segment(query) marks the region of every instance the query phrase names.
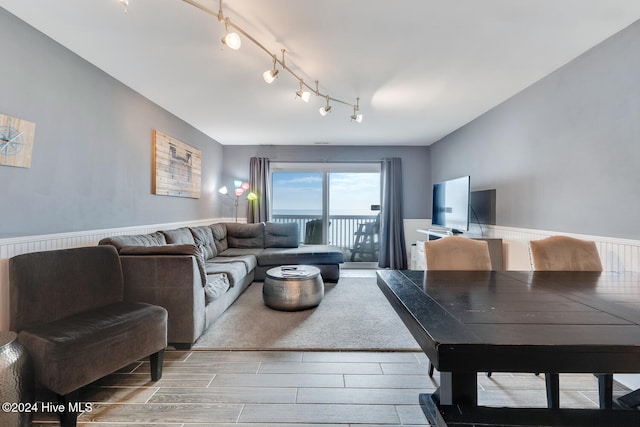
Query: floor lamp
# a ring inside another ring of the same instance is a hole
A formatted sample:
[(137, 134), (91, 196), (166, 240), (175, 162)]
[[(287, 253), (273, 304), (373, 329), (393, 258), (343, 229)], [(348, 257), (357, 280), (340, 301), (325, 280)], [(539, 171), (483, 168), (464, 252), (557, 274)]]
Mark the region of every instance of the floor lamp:
[[(228, 188), (225, 186), (221, 187), (218, 192), (225, 195), (234, 201), (235, 211), (235, 222), (238, 223), (238, 209), (240, 197), (244, 195), (250, 188), (248, 182), (244, 182), (239, 180), (234, 180), (234, 190), (235, 198), (229, 194)], [(247, 200), (252, 201), (257, 199), (257, 195), (253, 192), (249, 192), (246, 197)]]

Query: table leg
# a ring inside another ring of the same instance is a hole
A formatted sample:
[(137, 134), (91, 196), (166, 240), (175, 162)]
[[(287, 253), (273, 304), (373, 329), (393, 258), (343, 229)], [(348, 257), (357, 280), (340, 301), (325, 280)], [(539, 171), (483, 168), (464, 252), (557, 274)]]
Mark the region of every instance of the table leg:
[(424, 413), (431, 425), (446, 427), (446, 422), (442, 416), (438, 408), (439, 405), (456, 405), (458, 404), (473, 407), (477, 406), (477, 373), (462, 373), (440, 372), (440, 387), (432, 394), (420, 394), (419, 400)]
[(475, 406), (477, 405), (477, 373), (462, 373), (440, 372), (440, 385), (438, 393), (440, 404), (445, 405), (461, 404)]

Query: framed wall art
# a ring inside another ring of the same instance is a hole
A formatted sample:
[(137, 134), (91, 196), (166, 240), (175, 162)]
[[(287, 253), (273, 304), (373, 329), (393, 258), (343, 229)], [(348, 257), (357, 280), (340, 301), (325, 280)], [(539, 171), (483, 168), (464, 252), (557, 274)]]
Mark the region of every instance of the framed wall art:
[(0, 165), (28, 168), (31, 168), (32, 155), (35, 132), (35, 123), (1, 114), (0, 115)]
[(201, 190), (201, 152), (197, 149), (159, 131), (153, 130), (153, 173), (152, 190), (153, 194), (171, 196), (194, 198), (200, 198)]

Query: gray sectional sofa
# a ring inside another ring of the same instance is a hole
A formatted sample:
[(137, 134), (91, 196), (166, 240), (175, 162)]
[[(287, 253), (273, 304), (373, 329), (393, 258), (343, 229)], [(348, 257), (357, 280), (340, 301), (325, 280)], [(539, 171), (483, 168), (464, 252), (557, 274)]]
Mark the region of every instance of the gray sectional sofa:
[(297, 223), (266, 223), (253, 224), (225, 223), (158, 231), (150, 234), (113, 236), (100, 240), (99, 245), (112, 245), (118, 250), (122, 265), (126, 298), (165, 307), (168, 312), (168, 342), (180, 349), (190, 348), (200, 336), (240, 295), (254, 281), (262, 281), (268, 269), (276, 266), (294, 264), (304, 264), (319, 267), (324, 281), (337, 282), (340, 274), (340, 264), (344, 262), (344, 254), (335, 247), (321, 245), (299, 246)]

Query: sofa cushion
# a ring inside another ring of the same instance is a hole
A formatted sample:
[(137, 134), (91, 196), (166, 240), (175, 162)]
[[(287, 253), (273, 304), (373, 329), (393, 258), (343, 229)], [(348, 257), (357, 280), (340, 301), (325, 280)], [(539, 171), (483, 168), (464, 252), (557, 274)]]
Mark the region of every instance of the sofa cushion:
[(247, 224), (239, 223), (226, 223), (227, 239), (229, 248), (264, 248), (264, 223)]
[(211, 259), (217, 256), (217, 249), (213, 235), (212, 229), (208, 226), (203, 226), (199, 227), (194, 227), (190, 228), (191, 231), (196, 244), (202, 252), (203, 256), (205, 260)]
[(207, 283), (204, 288), (205, 294), (205, 304), (207, 305), (211, 302), (223, 295), (230, 288), (230, 284), (226, 274), (224, 272), (219, 274), (211, 274), (207, 276)]
[(338, 264), (344, 262), (344, 254), (335, 247), (323, 245), (311, 245), (295, 248), (265, 248), (258, 256), (258, 264), (262, 266), (296, 264), (308, 264), (312, 265), (329, 264)]
[(241, 255), (232, 257), (228, 257), (220, 256), (208, 261), (210, 262), (217, 263), (241, 262), (245, 265), (246, 273), (248, 273), (255, 269), (257, 265), (257, 257), (252, 254), (248, 255)]
[(190, 228), (186, 227), (170, 230), (164, 230), (160, 231), (165, 235), (166, 242), (169, 244), (191, 244), (195, 245), (196, 243)]
[(125, 246), (154, 246), (165, 245), (167, 242), (163, 233), (158, 231), (153, 233), (141, 235), (123, 235), (104, 238), (99, 241), (99, 245), (113, 245), (118, 251)]
[(240, 261), (232, 262), (219, 263), (209, 262), (205, 264), (207, 275), (225, 273), (227, 277), (231, 288), (236, 285), (234, 284), (240, 283), (247, 275), (246, 268), (244, 263)]
[(266, 222), (265, 224), (264, 241), (264, 247), (267, 248), (273, 247), (280, 248), (290, 248), (299, 246), (299, 228), (297, 223), (280, 223)]
[(218, 223), (210, 225), (215, 242), (218, 253), (225, 251), (228, 247), (227, 236), (227, 232), (225, 224), (221, 223)]

